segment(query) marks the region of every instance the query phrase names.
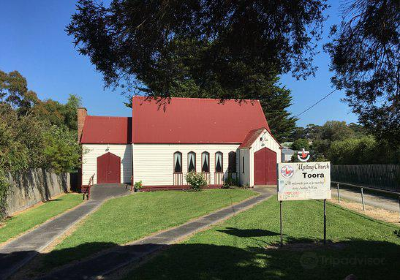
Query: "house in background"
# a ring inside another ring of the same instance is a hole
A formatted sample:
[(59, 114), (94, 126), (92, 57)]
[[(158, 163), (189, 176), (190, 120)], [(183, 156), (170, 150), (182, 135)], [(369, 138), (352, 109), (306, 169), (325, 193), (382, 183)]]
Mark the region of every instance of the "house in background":
[(289, 148), (283, 147), (282, 150), (282, 154), (281, 158), (282, 162), (288, 162), (292, 161), (292, 156), (294, 155), (295, 151)]
[(87, 115), (86, 109), (82, 108), (78, 110), (78, 136), (83, 149), (82, 162), (82, 184), (87, 184), (90, 177), (94, 174), (94, 183), (127, 183), (141, 181), (145, 188), (176, 189), (188, 187), (184, 176), (191, 171), (202, 172), (210, 187), (220, 187), (228, 177), (235, 178), (243, 185), (269, 185), (276, 184), (276, 163), (281, 161), (281, 147), (271, 134), (268, 124), (259, 101), (247, 100), (240, 102), (229, 100), (222, 102), (216, 99), (172, 98), (169, 101), (142, 97), (133, 97), (132, 106), (132, 117), (108, 117)]

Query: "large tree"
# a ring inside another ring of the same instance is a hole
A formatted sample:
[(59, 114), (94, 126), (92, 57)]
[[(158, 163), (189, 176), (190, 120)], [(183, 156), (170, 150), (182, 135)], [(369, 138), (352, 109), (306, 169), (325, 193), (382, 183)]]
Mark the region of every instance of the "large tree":
[[(130, 90), (134, 89), (149, 96), (160, 97), (183, 96), (210, 97), (224, 99), (260, 99), (265, 109), (277, 118), (271, 120), (271, 128), (279, 133), (280, 138), (285, 138), (294, 127), (295, 119), (291, 117), (285, 109), (290, 105), (290, 93), (278, 83), (277, 75), (292, 72), (294, 76), (304, 78), (313, 73), (315, 69), (312, 65), (316, 41), (320, 37), (323, 18), (322, 13), (326, 6), (324, 1), (310, 0), (284, 1), (236, 1), (214, 0), (163, 1), (149, 0), (114, 0), (108, 7), (91, 0), (80, 0), (78, 6), (78, 10), (67, 29), (68, 34), (73, 36), (81, 54), (89, 56), (92, 62), (103, 75), (106, 85), (112, 87), (120, 86)], [(278, 128), (285, 130), (279, 132)]]
[(27, 81), (18, 71), (7, 73), (0, 70), (0, 220), (4, 217), (10, 183), (8, 179), (8, 173), (21, 172), (34, 168), (43, 168), (58, 172), (69, 172), (80, 166), (81, 148), (77, 141), (77, 108), (80, 102), (80, 98), (71, 94), (66, 105), (52, 100), (41, 101), (33, 91), (28, 90)]
[(352, 107), (354, 112), (359, 115), (359, 121), (379, 139), (389, 139), (395, 146), (400, 144), (400, 94), (399, 90), (400, 82), (400, 5), (398, 0), (355, 0), (343, 8), (344, 18), (339, 27), (335, 26), (332, 29), (333, 41), (326, 46), (332, 60), (331, 68), (335, 74), (332, 80), (335, 86), (346, 91), (347, 100)]
[(67, 103), (63, 104), (50, 99), (44, 101), (40, 100), (34, 92), (28, 89), (27, 81), (18, 71), (14, 71), (7, 73), (0, 70), (0, 170), (5, 171), (21, 171), (30, 168), (36, 168), (40, 167), (53, 169), (57, 172), (68, 171), (79, 166), (80, 152), (80, 146), (76, 143), (77, 125), (77, 109), (80, 104), (80, 98), (74, 95), (70, 95)]
[(25, 113), (32, 107), (34, 103), (38, 100), (35, 92), (28, 90), (27, 83), (26, 79), (18, 71), (14, 71), (7, 73), (0, 70), (0, 103), (6, 103), (13, 107), (18, 109), (21, 114)]

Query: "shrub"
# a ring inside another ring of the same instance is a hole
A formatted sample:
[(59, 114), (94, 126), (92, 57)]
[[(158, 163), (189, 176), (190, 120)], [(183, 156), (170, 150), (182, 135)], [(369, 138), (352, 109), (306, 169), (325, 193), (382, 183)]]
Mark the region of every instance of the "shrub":
[(303, 149), (304, 148), (305, 150), (309, 150), (309, 141), (306, 139), (296, 139), (292, 144), (291, 148), (298, 151)]
[(237, 178), (233, 178), (232, 173), (229, 173), (228, 176), (224, 182), (223, 187), (224, 188), (229, 188), (233, 186), (239, 186), (239, 180)]
[(0, 222), (5, 216), (6, 206), (6, 201), (9, 185), (9, 183), (7, 179), (6, 174), (1, 168), (0, 170)]
[(206, 180), (201, 173), (197, 173), (193, 171), (186, 174), (186, 180), (190, 185), (192, 190), (199, 191), (203, 188), (207, 186), (207, 182)]
[(376, 159), (380, 154), (377, 150), (377, 143), (375, 139), (371, 136), (365, 136), (360, 138), (351, 138), (339, 141), (333, 141), (330, 148), (328, 152), (328, 157), (330, 161), (334, 164), (368, 164), (375, 163)]
[(139, 190), (142, 189), (143, 185), (142, 186), (142, 181), (139, 181), (134, 183), (134, 188), (135, 190)]

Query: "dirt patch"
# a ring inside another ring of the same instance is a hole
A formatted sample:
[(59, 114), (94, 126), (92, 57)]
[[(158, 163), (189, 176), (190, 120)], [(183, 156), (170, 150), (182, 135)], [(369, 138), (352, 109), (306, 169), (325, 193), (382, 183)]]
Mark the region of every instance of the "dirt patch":
[(354, 211), (365, 215), (375, 219), (399, 225), (400, 221), (400, 216), (399, 212), (395, 212), (386, 210), (381, 208), (373, 207), (374, 206), (365, 205), (365, 211), (362, 210), (362, 204), (358, 202), (353, 202), (346, 200), (341, 200), (340, 204), (337, 200), (332, 199), (330, 202), (331, 203), (342, 206), (343, 207)]

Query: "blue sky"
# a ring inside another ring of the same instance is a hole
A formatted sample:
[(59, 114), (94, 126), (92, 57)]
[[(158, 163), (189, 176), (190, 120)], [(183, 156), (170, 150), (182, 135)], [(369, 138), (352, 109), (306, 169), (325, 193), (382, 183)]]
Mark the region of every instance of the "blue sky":
[[(127, 116), (131, 114), (130, 110), (124, 106), (125, 97), (121, 96), (118, 91), (114, 92), (109, 89), (105, 89), (101, 74), (97, 72), (87, 57), (79, 55), (72, 43), (72, 39), (66, 34), (64, 30), (75, 10), (76, 1), (42, 0), (16, 0), (10, 1), (0, 0), (0, 32), (1, 36), (0, 51), (0, 70), (7, 72), (17, 70), (27, 78), (29, 89), (35, 91), (42, 100), (50, 98), (64, 103), (71, 93), (79, 95), (82, 99), (83, 106), (87, 107), (89, 114), (96, 115)], [(293, 99), (293, 104), (289, 109), (295, 116), (333, 90), (330, 83), (329, 56), (321, 51), (315, 58), (315, 64), (319, 69), (314, 77), (309, 77), (306, 81), (293, 79), (290, 74), (282, 76), (281, 83), (292, 91)], [(343, 120), (349, 122), (356, 122), (357, 118), (346, 104), (340, 100), (345, 96), (340, 92), (335, 92), (322, 102), (301, 116), (297, 124), (302, 127), (309, 123), (322, 124), (329, 120)], [(330, 16), (325, 25), (324, 43), (326, 42), (330, 25), (339, 22), (339, 1), (330, 1), (331, 6), (326, 14)]]

